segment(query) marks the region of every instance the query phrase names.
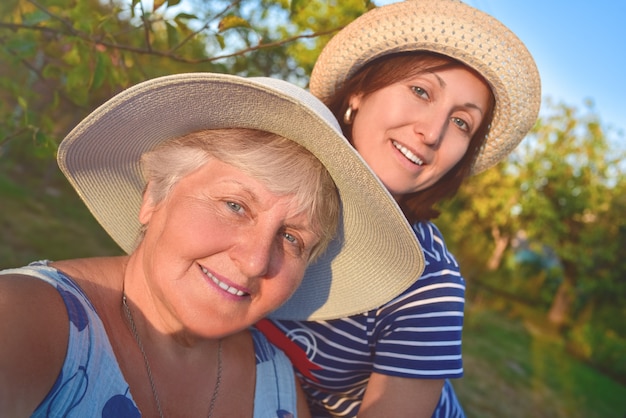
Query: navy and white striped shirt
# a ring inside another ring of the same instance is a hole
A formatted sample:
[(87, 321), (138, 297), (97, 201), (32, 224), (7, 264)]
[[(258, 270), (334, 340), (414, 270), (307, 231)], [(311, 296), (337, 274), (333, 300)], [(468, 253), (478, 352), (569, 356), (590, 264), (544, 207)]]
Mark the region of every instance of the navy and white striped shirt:
[[(371, 372), (400, 377), (427, 379), (444, 379), (461, 377), (463, 373), (461, 350), (465, 285), (455, 258), (447, 249), (440, 232), (432, 222), (419, 222), (412, 226), (424, 251), (425, 269), (421, 277), (406, 291), (379, 308), (365, 313), (336, 320), (320, 321), (271, 321), (275, 327), (267, 322), (261, 328), (272, 341), (268, 327), (278, 330), (292, 341), (287, 348), (282, 347), (292, 359), (310, 402), (313, 416), (356, 416)], [(435, 416), (463, 416), (451, 386), (447, 380)], [(293, 361), (299, 355), (303, 358), (304, 362)]]

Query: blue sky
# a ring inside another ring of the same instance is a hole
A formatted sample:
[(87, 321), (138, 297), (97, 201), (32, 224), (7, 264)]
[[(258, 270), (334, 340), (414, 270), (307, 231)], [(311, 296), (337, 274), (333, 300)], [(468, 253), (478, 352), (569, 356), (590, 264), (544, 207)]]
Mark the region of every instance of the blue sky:
[[(593, 100), (595, 110), (604, 124), (626, 132), (626, 1), (622, 0), (465, 0), (466, 3), (495, 17), (511, 29), (526, 45), (535, 58), (542, 78), (542, 96), (582, 109), (585, 99)], [(373, 0), (376, 5), (395, 3), (395, 0)]]

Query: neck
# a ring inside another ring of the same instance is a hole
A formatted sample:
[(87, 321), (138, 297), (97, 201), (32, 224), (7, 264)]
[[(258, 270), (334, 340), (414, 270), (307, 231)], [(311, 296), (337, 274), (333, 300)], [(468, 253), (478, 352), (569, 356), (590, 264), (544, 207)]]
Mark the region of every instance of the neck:
[[(169, 377), (171, 375), (170, 371), (180, 371), (185, 366), (178, 361), (170, 365), (164, 360), (165, 366), (160, 362), (156, 363), (151, 361), (146, 347), (136, 324), (133, 314), (126, 295), (123, 291), (122, 296), (122, 308), (128, 321), (129, 328), (134, 339), (141, 354), (150, 386), (152, 397), (154, 401), (154, 406), (160, 418), (164, 418), (164, 413), (159, 388), (158, 390), (156, 375), (153, 371), (152, 364), (156, 364), (159, 370), (163, 370), (159, 375), (168, 375), (168, 382), (172, 381)], [(217, 361), (214, 387), (210, 401), (208, 412), (208, 418), (212, 417), (218, 395), (222, 377), (222, 340), (217, 341)], [(192, 365), (192, 370), (208, 370), (204, 367), (199, 368)], [(203, 349), (203, 360), (207, 358)], [(205, 366), (204, 362), (201, 366)], [(166, 386), (164, 384), (161, 389)], [(189, 383), (185, 380), (184, 383)]]

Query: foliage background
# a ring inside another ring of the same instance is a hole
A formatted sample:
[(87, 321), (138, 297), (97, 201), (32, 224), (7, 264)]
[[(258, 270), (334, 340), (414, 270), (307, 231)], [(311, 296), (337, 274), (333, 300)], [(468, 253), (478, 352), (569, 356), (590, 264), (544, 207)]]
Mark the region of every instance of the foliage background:
[[(470, 416), (515, 416), (506, 406), (534, 416), (623, 416), (626, 412), (626, 321), (626, 189), (623, 136), (605, 127), (591, 105), (581, 110), (563, 103), (555, 103), (545, 97), (542, 116), (531, 133), (507, 161), (470, 180), (454, 199), (442, 205), (443, 213), (437, 223), (460, 262), (468, 284), (467, 324), (464, 340), (467, 377), (455, 383)], [(59, 141), (86, 115), (117, 92), (146, 79), (171, 73), (207, 71), (278, 77), (305, 86), (318, 53), (333, 33), (374, 5), (364, 0), (327, 1), (221, 0), (212, 1), (66, 0), (4, 0), (0, 5), (0, 225), (0, 268), (22, 265), (34, 259), (116, 254), (121, 252), (100, 229), (57, 170), (54, 156)], [(580, 388), (591, 385), (599, 389), (588, 402)], [(492, 399), (499, 391), (504, 394), (502, 405)]]

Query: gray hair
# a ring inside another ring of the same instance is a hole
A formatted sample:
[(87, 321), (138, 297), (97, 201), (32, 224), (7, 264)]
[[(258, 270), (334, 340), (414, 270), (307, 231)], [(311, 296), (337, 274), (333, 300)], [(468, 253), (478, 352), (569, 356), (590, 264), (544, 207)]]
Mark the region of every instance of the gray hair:
[(172, 188), (179, 180), (201, 167), (212, 158), (228, 164), (261, 181), (271, 192), (283, 196), (292, 194), (298, 213), (307, 213), (315, 233), (320, 237), (320, 241), (311, 251), (309, 262), (313, 261), (324, 252), (337, 231), (340, 211), (340, 202), (336, 187), (329, 173), (320, 161), (302, 146), (293, 141), (273, 133), (252, 129), (234, 128), (197, 131), (162, 143), (154, 149), (143, 154), (141, 161), (145, 182), (152, 182), (149, 193), (153, 203), (159, 203), (168, 196)]

